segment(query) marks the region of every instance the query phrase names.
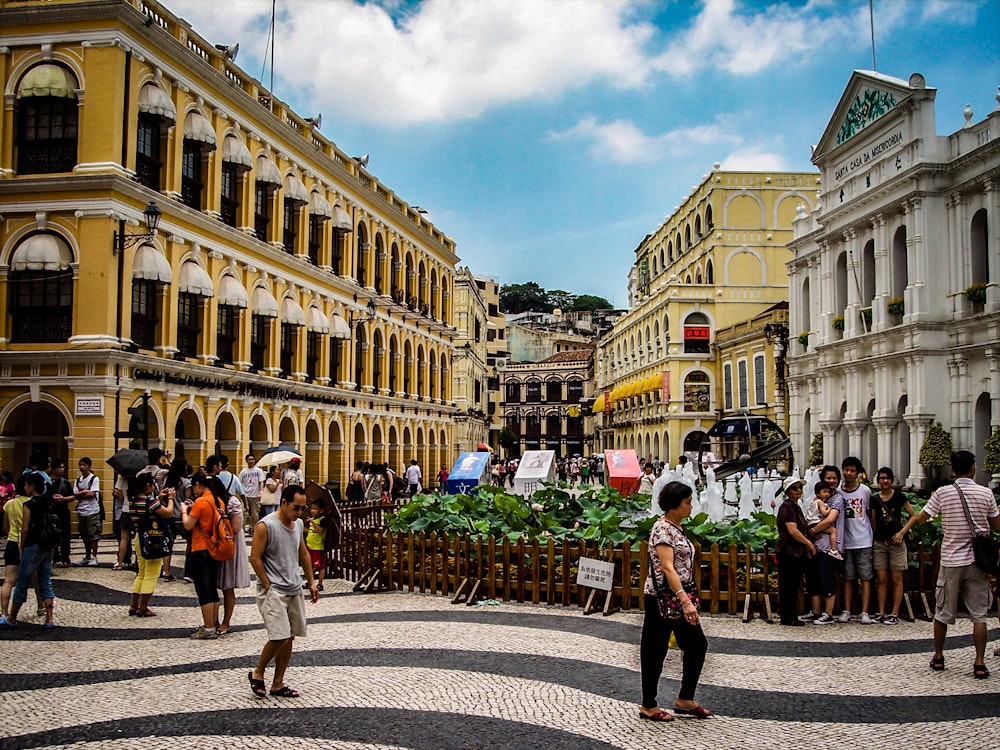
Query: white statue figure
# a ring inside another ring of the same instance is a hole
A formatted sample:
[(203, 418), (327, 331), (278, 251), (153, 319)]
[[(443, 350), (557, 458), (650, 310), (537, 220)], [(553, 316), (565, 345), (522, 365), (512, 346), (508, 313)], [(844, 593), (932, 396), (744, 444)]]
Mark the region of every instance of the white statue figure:
[(742, 519), (750, 518), (756, 510), (753, 495), (753, 482), (748, 473), (743, 473), (738, 481), (739, 495), (738, 517)]
[(718, 523), (722, 521), (725, 514), (723, 500), (723, 484), (716, 480), (714, 471), (710, 467), (706, 472), (706, 488), (704, 493), (703, 508), (713, 522)]
[(806, 470), (804, 479), (805, 483), (802, 496), (803, 504), (814, 497), (815, 493), (815, 486), (819, 481), (819, 470), (812, 468)]
[(769, 478), (763, 483), (761, 495), (761, 502), (762, 510), (776, 516), (777, 508), (776, 498), (781, 486), (781, 482)]
[(723, 497), (725, 505), (725, 511), (726, 515), (733, 515), (737, 511), (733, 510), (738, 506), (738, 499), (737, 483), (735, 477), (731, 476), (724, 481), (724, 493)]

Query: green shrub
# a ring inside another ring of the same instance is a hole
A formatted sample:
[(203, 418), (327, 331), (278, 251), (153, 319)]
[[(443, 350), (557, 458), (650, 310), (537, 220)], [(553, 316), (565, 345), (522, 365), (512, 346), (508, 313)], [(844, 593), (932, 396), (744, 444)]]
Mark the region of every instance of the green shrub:
[(991, 434), (987, 439), (984, 446), (984, 451), (983, 470), (990, 474), (995, 474), (1000, 473), (1000, 426), (994, 428)]
[(809, 466), (820, 466), (824, 464), (823, 441), (823, 435), (820, 431), (813, 435), (810, 446), (809, 457)]

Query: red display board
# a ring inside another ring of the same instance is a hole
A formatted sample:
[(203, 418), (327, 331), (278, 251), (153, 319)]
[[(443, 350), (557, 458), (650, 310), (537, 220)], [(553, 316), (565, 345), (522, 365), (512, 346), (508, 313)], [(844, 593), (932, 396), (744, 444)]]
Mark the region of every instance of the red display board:
[(623, 495), (630, 495), (635, 493), (638, 489), (641, 471), (637, 455), (634, 450), (604, 450), (605, 470), (608, 485), (615, 488)]

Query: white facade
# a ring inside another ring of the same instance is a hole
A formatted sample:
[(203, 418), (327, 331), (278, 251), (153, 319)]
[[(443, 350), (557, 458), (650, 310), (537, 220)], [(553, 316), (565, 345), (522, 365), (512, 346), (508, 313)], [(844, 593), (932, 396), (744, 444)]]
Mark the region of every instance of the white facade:
[[(855, 71), (812, 158), (822, 173), (822, 189), (814, 212), (800, 207), (789, 265), (791, 347), (789, 385), (791, 434), (796, 455), (807, 455), (812, 433), (823, 433), (825, 462), (838, 463), (846, 454), (860, 457), (871, 475), (882, 464), (893, 468), (899, 483), (921, 486), (926, 478), (917, 458), (929, 425), (939, 421), (951, 435), (955, 449), (972, 450), (980, 460), (992, 425), (1000, 424), (1000, 205), (1000, 105), (977, 123), (967, 106), (965, 126), (949, 136), (936, 135), (933, 90), (918, 73), (906, 81), (875, 73)], [(984, 301), (969, 300), (984, 290)]]

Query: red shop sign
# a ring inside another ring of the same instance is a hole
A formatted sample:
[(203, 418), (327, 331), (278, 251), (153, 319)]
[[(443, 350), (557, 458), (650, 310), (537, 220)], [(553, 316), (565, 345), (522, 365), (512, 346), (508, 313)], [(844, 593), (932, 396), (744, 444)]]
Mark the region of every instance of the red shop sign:
[(708, 326), (684, 326), (684, 341), (695, 340), (703, 340), (708, 341), (711, 337), (711, 328)]

